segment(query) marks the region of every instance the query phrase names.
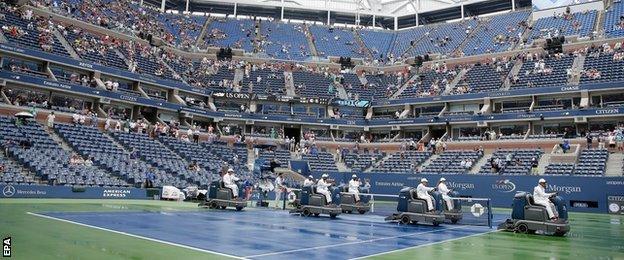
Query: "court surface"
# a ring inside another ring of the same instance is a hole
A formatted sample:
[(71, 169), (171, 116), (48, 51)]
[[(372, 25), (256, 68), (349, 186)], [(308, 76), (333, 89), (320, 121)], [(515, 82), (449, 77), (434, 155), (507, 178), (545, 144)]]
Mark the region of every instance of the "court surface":
[(184, 212), (94, 212), (72, 213), (54, 212), (41, 214), (49, 217), (164, 241), (238, 257), (266, 259), (293, 259), (302, 258), (325, 259), (348, 259), (381, 253), (409, 247), (420, 246), (494, 231), (488, 227), (457, 225), (443, 225), (436, 227), (421, 225), (407, 226), (384, 222), (382, 216), (366, 215), (342, 215), (333, 220), (326, 217), (302, 217), (282, 211), (254, 209), (249, 209), (241, 212), (229, 211)]
[[(161, 259), (165, 258), (208, 259), (242, 258), (257, 259), (347, 259), (363, 257), (382, 259), (592, 259), (624, 259), (623, 217), (598, 214), (571, 214), (572, 232), (564, 238), (498, 232), (485, 226), (443, 225), (439, 227), (423, 226), (403, 226), (384, 222), (381, 215), (340, 215), (338, 219), (298, 217), (283, 211), (249, 208), (242, 212), (198, 209), (196, 204), (154, 201), (55, 200), (36, 200), (14, 199), (0, 201), (0, 235), (13, 237), (14, 257), (18, 259), (75, 259), (79, 258), (98, 259)], [(495, 222), (504, 219), (509, 213), (502, 211), (495, 215)]]

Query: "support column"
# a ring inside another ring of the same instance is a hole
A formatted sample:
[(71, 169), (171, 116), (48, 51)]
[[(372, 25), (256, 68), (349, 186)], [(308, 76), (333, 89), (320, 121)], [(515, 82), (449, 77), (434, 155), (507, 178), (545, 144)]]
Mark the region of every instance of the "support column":
[(281, 11), (280, 20), (283, 21), (284, 19), (284, 0), (281, 0)]
[(373, 18), (373, 28), (375, 28), (376, 21), (376, 17), (374, 14), (372, 18)]
[(512, 11), (515, 11), (515, 0), (513, 0), (511, 1), (512, 7)]
[(165, 5), (166, 7), (165, 3), (166, 5), (166, 0), (161, 0), (161, 6), (160, 11), (163, 12), (165, 11)]
[(419, 16), (417, 11), (415, 14), (416, 26), (419, 26)]
[(461, 4), (461, 18), (463, 21), (464, 17), (464, 4)]
[(185, 10), (188, 14), (189, 10), (190, 0), (186, 0), (186, 5)]
[(394, 18), (394, 30), (398, 30), (398, 18), (396, 15)]
[(237, 3), (235, 3), (234, 6), (234, 17), (238, 16), (237, 15)]
[(327, 23), (325, 24), (330, 25), (330, 15), (331, 17), (330, 12), (328, 9), (327, 14)]

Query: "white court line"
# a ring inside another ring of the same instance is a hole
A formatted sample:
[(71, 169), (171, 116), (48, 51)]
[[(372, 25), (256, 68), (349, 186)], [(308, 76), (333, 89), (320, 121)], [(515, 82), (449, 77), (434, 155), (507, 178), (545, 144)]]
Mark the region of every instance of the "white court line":
[(350, 245), (368, 243), (379, 241), (399, 238), (412, 236), (422, 234), (430, 233), (434, 233), (440, 231), (456, 229), (467, 227), (466, 225), (461, 225), (463, 226), (458, 226), (447, 228), (438, 229), (429, 231), (421, 232), (416, 232), (408, 234), (397, 236), (377, 238), (373, 239), (336, 244), (304, 248), (289, 250), (268, 253), (255, 255), (245, 256), (245, 258), (251, 258), (267, 256), (284, 254), (289, 253), (307, 251), (312, 250), (329, 248)]
[(73, 224), (105, 231), (128, 236), (141, 239), (160, 243), (192, 250), (201, 252), (206, 253), (215, 254), (221, 256), (233, 258), (238, 259), (245, 259), (247, 258), (226, 254), (222, 253), (198, 248), (176, 243), (161, 240), (142, 236), (128, 233), (114, 230), (86, 224), (64, 219), (49, 216), (30, 212), (25, 212), (27, 214), (43, 218), (55, 220)]
[(426, 246), (430, 246), (432, 245), (444, 243), (462, 239), (486, 234), (501, 231), (499, 230), (492, 230), (482, 233), (474, 234), (466, 236), (449, 239), (419, 245), (405, 248), (388, 251), (369, 255), (354, 258), (348, 259), (351, 260), (357, 260), (376, 256), (403, 251), (419, 248)]

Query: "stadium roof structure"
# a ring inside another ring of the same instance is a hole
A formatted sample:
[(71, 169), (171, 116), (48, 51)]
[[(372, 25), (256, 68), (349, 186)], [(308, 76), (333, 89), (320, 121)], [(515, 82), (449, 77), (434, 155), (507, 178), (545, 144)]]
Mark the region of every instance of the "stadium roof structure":
[(271, 17), (276, 19), (291, 20), (299, 20), (329, 24), (344, 24), (391, 29), (409, 27), (453, 20), (474, 16), (512, 10), (531, 6), (531, 0), (142, 0), (146, 3), (162, 9), (168, 10), (243, 16)]

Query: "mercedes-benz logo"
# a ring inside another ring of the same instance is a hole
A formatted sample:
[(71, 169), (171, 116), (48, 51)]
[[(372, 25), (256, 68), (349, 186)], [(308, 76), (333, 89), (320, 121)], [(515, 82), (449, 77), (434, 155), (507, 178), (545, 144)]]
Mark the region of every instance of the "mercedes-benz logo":
[(14, 187), (10, 185), (4, 187), (2, 192), (5, 197), (12, 197), (15, 193), (16, 191)]

